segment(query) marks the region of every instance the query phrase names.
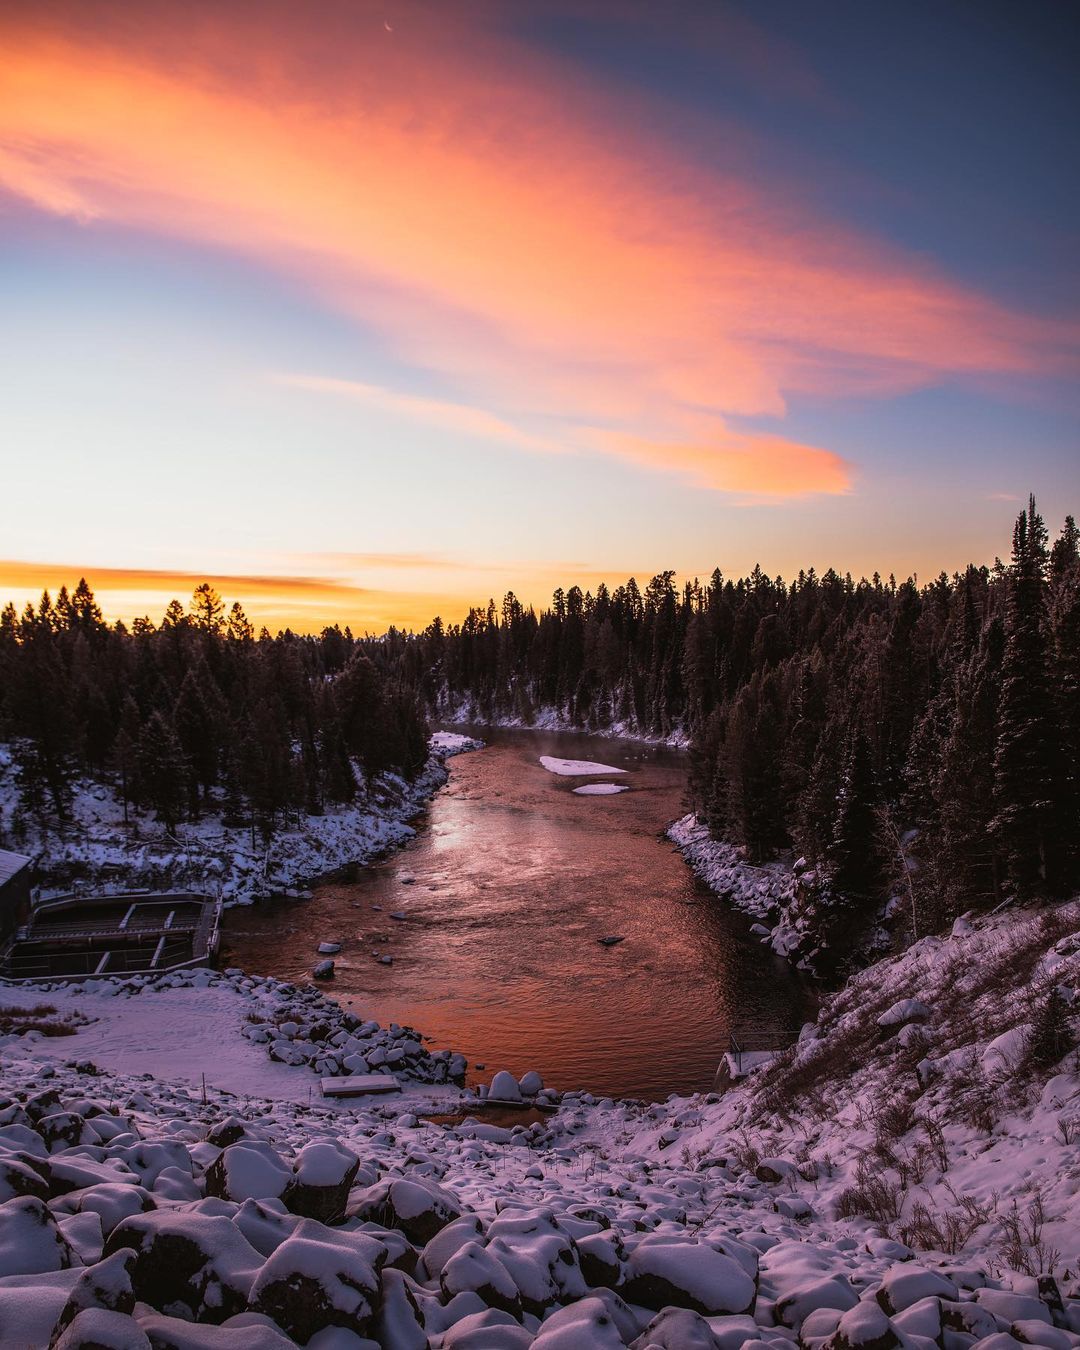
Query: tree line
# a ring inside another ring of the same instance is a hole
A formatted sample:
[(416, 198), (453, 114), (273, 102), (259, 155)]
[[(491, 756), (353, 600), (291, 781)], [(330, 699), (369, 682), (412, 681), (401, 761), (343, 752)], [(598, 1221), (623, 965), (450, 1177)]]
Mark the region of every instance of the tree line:
[(790, 584), (755, 568), (750, 577), (676, 583), (673, 571), (592, 594), (571, 586), (538, 613), (510, 594), (450, 626), (437, 619), (423, 633), (358, 638), (334, 625), (317, 636), (255, 634), (238, 604), (227, 611), (210, 585), (198, 586), (187, 610), (174, 600), (160, 623), (106, 624), (86, 582), (17, 613), (11, 605), (0, 613), (0, 737), (13, 746), (23, 815), (63, 822), (75, 777), (108, 778), (133, 809), (153, 810), (168, 827), (212, 809), (268, 832), (291, 812), (314, 813), (354, 797), (363, 779), (388, 770), (413, 776), (426, 760), (427, 717), (533, 721), (541, 710), (556, 710), (569, 726), (660, 737), (688, 734), (688, 802), (716, 837), (740, 846), (751, 863), (789, 856), (797, 865), (822, 942), (841, 948), (895, 896), (913, 928), (929, 932), (957, 914), (1006, 899), (1071, 893), (1080, 883), (1080, 533), (1070, 516), (1053, 544), (1033, 499), (1016, 520), (1010, 560), (919, 583), (804, 571)]
[(62, 828), (71, 816), (73, 786), (80, 776), (112, 783), (128, 811), (153, 811), (169, 830), (208, 811), (222, 814), (227, 824), (249, 824), (267, 836), (293, 813), (321, 814), (329, 803), (349, 803), (369, 779), (388, 770), (412, 778), (426, 761), (428, 728), (413, 691), (388, 670), (384, 644), (354, 637), (348, 629), (328, 628), (317, 638), (255, 630), (238, 603), (227, 610), (212, 585), (197, 586), (188, 610), (174, 599), (157, 626), (148, 619), (108, 625), (85, 579), (70, 594), (66, 587), (19, 614), (10, 603), (0, 614), (0, 739), (11, 746), (19, 792), (18, 807), (8, 830), (15, 843), (30, 822)]
[(436, 622), (416, 638), (392, 633), (386, 639), (391, 663), (434, 715), (465, 712), (484, 722), (516, 717), (528, 724), (540, 709), (554, 709), (573, 727), (659, 736), (690, 733), (688, 800), (715, 837), (741, 845), (751, 863), (791, 854), (815, 897), (823, 936), (846, 941), (895, 894), (914, 928), (928, 931), (969, 908), (992, 906), (1006, 897), (1070, 893), (1080, 882), (1080, 534), (1071, 516), (1052, 545), (1033, 499), (1016, 520), (1010, 560), (937, 577), (928, 584), (805, 571), (789, 584), (760, 570), (734, 582), (720, 573), (676, 587), (673, 571), (656, 575), (642, 591), (633, 579), (613, 591), (560, 590), (539, 615), (508, 593), (500, 608), (472, 609), (459, 627)]

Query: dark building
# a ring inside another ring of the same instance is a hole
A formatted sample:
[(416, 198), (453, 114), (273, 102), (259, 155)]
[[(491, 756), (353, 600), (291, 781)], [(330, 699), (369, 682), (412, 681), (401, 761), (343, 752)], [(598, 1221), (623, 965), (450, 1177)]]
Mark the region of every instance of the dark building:
[(0, 850), (0, 944), (6, 942), (18, 928), (27, 922), (30, 910), (30, 899), (31, 859), (23, 855)]

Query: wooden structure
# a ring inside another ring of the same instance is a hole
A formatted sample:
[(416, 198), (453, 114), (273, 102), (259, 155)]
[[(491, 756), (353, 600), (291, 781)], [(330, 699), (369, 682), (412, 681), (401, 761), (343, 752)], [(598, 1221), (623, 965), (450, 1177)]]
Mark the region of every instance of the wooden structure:
[(33, 904), (26, 922), (12, 934), (0, 953), (0, 975), (9, 980), (41, 981), (119, 977), (210, 965), (218, 947), (221, 909), (220, 901), (198, 894), (183, 892), (154, 893), (143, 891), (98, 896), (66, 895)]
[(30, 912), (30, 898), (31, 858), (17, 853), (0, 850), (0, 945), (6, 942), (26, 922)]
[(342, 1098), (398, 1091), (401, 1085), (393, 1074), (375, 1074), (369, 1073), (342, 1077), (322, 1077), (321, 1082), (322, 1096), (330, 1098)]

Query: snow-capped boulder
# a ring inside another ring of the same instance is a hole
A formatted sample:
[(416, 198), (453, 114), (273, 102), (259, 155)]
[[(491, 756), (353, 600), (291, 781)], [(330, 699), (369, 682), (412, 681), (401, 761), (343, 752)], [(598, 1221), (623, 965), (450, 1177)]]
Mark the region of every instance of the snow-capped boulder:
[(53, 1343), (52, 1350), (151, 1350), (151, 1343), (146, 1333), (131, 1316), (101, 1308), (90, 1308), (81, 1312)]
[(449, 1299), (464, 1292), (474, 1292), (487, 1307), (503, 1311), (520, 1321), (521, 1303), (517, 1284), (502, 1262), (478, 1242), (472, 1241), (461, 1247), (446, 1263), (440, 1277), (440, 1287), (445, 1298)]
[(885, 1029), (898, 1028), (912, 1022), (927, 1022), (931, 1016), (931, 1009), (923, 1002), (917, 999), (907, 998), (894, 1003), (876, 1019), (876, 1026)]
[(159, 1309), (185, 1307), (193, 1319), (219, 1323), (247, 1307), (247, 1294), (263, 1259), (233, 1223), (224, 1216), (190, 1210), (160, 1210), (127, 1218), (114, 1229), (105, 1247), (106, 1257), (124, 1248), (132, 1248), (137, 1258), (130, 1278), (137, 1299)]
[(798, 1170), (795, 1164), (786, 1159), (780, 1158), (763, 1158), (753, 1171), (758, 1180), (769, 1183), (781, 1182), (798, 1175)]
[[(836, 1330), (823, 1344), (822, 1350), (895, 1350), (902, 1345), (902, 1337), (879, 1304), (871, 1300), (862, 1300), (840, 1317)], [(802, 1335), (806, 1339), (805, 1322)]]
[(543, 1090), (544, 1086), (543, 1080), (540, 1074), (534, 1070), (530, 1070), (523, 1075), (519, 1082), (519, 1086), (521, 1094), (528, 1097), (533, 1097)]
[(889, 1316), (900, 1312), (928, 1297), (953, 1300), (958, 1298), (958, 1287), (949, 1279), (920, 1265), (908, 1262), (891, 1266), (886, 1272), (876, 1295), (878, 1303)]
[(348, 1216), (377, 1223), (389, 1228), (398, 1228), (413, 1242), (419, 1245), (427, 1242), (444, 1227), (461, 1216), (461, 1209), (454, 1197), (433, 1182), (416, 1178), (396, 1178), (370, 1187), (351, 1198), (347, 1210)]
[(0, 1276), (14, 1276), (36, 1274), (66, 1269), (83, 1264), (59, 1228), (53, 1215), (40, 1198), (28, 1195), (9, 1200), (0, 1206)]
[(280, 1197), (293, 1179), (292, 1169), (270, 1145), (261, 1141), (244, 1139), (224, 1149), (206, 1171), (206, 1191), (208, 1195), (240, 1202), (249, 1199), (261, 1200)]
[(508, 1070), (501, 1070), (494, 1075), (489, 1090), (489, 1098), (494, 1100), (512, 1102), (520, 1102), (522, 1094), (517, 1080)]
[(466, 1315), (454, 1323), (444, 1335), (441, 1344), (441, 1350), (528, 1350), (534, 1343), (533, 1334), (518, 1323), (511, 1314), (494, 1308), (487, 1308)]
[(1050, 1311), (1042, 1300), (1033, 1296), (1020, 1294), (1007, 1290), (980, 1288), (975, 1292), (975, 1298), (979, 1305), (989, 1310), (997, 1317), (1010, 1324), (1020, 1321), (1030, 1321), (1048, 1324), (1052, 1322)]
[(819, 1279), (811, 1279), (790, 1289), (777, 1299), (774, 1309), (777, 1321), (798, 1331), (808, 1314), (822, 1309), (834, 1309), (841, 1313), (853, 1308), (858, 1301), (858, 1295), (845, 1275), (838, 1273)]
[(335, 1141), (319, 1140), (306, 1145), (297, 1157), (293, 1176), (286, 1186), (282, 1195), (283, 1203), (292, 1213), (327, 1223), (344, 1214), (350, 1189), (359, 1169), (359, 1159), (356, 1154)]
[[(137, 1307), (137, 1322), (150, 1338), (154, 1350), (288, 1350), (295, 1345), (270, 1318), (250, 1312), (237, 1314), (221, 1326), (195, 1325), (179, 1318), (151, 1313)], [(317, 1339), (310, 1342), (314, 1348), (318, 1345)], [(342, 1345), (338, 1350), (348, 1350), (348, 1345)], [(348, 1344), (365, 1344), (357, 1341)]]
[(620, 1292), (627, 1301), (658, 1310), (668, 1306), (688, 1308), (706, 1315), (745, 1313), (753, 1307), (756, 1291), (755, 1282), (737, 1262), (701, 1243), (677, 1242), (641, 1242), (630, 1254), (627, 1265), (627, 1277)]
[(337, 1232), (307, 1220), (265, 1261), (250, 1289), (250, 1306), (253, 1311), (264, 1313), (296, 1341), (306, 1345), (317, 1332), (329, 1327), (342, 1327), (362, 1337), (371, 1331), (379, 1293), (379, 1274), (387, 1252), (382, 1244), (362, 1233)]
[(80, 1189), (50, 1206), (56, 1213), (63, 1212), (69, 1205), (73, 1213), (94, 1213), (99, 1217), (103, 1235), (107, 1238), (120, 1221), (135, 1214), (148, 1212), (156, 1208), (156, 1200), (145, 1188), (135, 1183), (103, 1182)]
[(609, 1230), (583, 1236), (576, 1240), (580, 1269), (587, 1285), (592, 1288), (603, 1287), (617, 1289), (624, 1280), (626, 1253), (619, 1233)]
[(533, 1344), (534, 1350), (577, 1350), (585, 1346), (599, 1350), (624, 1350), (626, 1342), (604, 1302), (599, 1298), (587, 1297), (566, 1307), (560, 1308), (545, 1320)]
[(0, 1203), (22, 1196), (34, 1196), (42, 1200), (49, 1199), (49, 1187), (41, 1172), (26, 1162), (14, 1157), (0, 1158)]
[(423, 1248), (420, 1259), (422, 1270), (428, 1277), (437, 1280), (449, 1259), (466, 1244), (483, 1237), (483, 1225), (475, 1215), (464, 1215), (448, 1224), (429, 1240)]
[(86, 1309), (100, 1309), (127, 1314), (131, 1313), (136, 1302), (131, 1278), (136, 1257), (131, 1251), (123, 1250), (80, 1272), (54, 1328), (54, 1337), (63, 1331)]
[(632, 1342), (633, 1350), (717, 1350), (718, 1342), (711, 1326), (700, 1314), (684, 1308), (666, 1308), (653, 1318), (638, 1338)]

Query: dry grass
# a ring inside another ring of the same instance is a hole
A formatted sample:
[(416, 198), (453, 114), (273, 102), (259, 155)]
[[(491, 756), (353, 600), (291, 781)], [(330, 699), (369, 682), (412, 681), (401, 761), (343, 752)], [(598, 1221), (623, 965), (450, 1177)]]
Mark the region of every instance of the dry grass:
[(0, 1035), (23, 1035), (35, 1031), (47, 1037), (61, 1037), (74, 1035), (80, 1026), (85, 1024), (90, 1020), (77, 1012), (58, 1017), (55, 1005), (40, 1003), (26, 1008), (15, 1005), (0, 1005)]

